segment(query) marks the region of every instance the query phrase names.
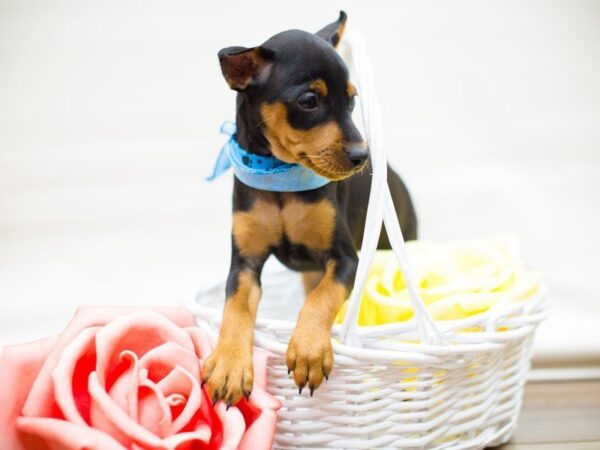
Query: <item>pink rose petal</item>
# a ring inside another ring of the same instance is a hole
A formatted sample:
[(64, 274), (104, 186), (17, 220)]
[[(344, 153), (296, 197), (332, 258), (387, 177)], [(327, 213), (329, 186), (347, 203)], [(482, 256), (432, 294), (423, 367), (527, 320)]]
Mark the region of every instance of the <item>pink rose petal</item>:
[(159, 387), (149, 379), (145, 379), (140, 382), (140, 389), (138, 405), (139, 413), (138, 422), (145, 428), (161, 438), (166, 437), (171, 434), (172, 418), (170, 406)]
[[(265, 391), (267, 354), (255, 349), (255, 384), (249, 401), (243, 400), (236, 407), (226, 410), (222, 401), (214, 407), (199, 384), (202, 362), (213, 350), (207, 335), (195, 327), (191, 313), (183, 308), (113, 308), (89, 307), (80, 309), (54, 346), (45, 349), (46, 361), (37, 363), (38, 375), (25, 402), (26, 389), (19, 395), (19, 377), (8, 377), (0, 370), (0, 400), (6, 398), (15, 405), (23, 403), (22, 417), (15, 420), (19, 407), (0, 409), (0, 447), (12, 450), (68, 450), (77, 448), (112, 450), (189, 450), (193, 448), (267, 450), (271, 447), (276, 421), (275, 411), (281, 404)], [(35, 375), (21, 377), (31, 384)], [(9, 388), (13, 396), (4, 394)], [(103, 327), (97, 331), (91, 327)], [(22, 432), (17, 435), (15, 427)]]
[(163, 444), (165, 448), (174, 450), (183, 444), (187, 443), (191, 443), (195, 441), (206, 443), (210, 441), (211, 436), (211, 432), (210, 428), (206, 425), (202, 425), (194, 431), (190, 432), (183, 432), (169, 437), (163, 440)]
[(190, 327), (185, 329), (188, 333), (192, 340), (197, 356), (203, 360), (206, 360), (213, 350), (213, 347), (207, 335), (201, 331), (198, 327)]
[[(97, 334), (96, 339), (98, 379), (102, 387), (109, 388), (111, 383), (109, 371), (115, 367), (121, 352), (128, 349), (141, 358), (145, 353), (169, 341), (193, 352), (194, 348), (189, 335), (181, 328), (161, 314), (151, 311), (138, 311), (118, 318), (105, 325)], [(116, 378), (119, 374), (112, 374)]]
[(127, 450), (111, 437), (102, 432), (89, 427), (76, 424), (59, 419), (47, 418), (39, 418), (21, 417), (17, 419), (17, 427), (19, 431), (40, 437), (44, 441), (53, 448), (58, 448), (62, 450)]
[(168, 396), (167, 395), (166, 399), (170, 407), (181, 406), (185, 404), (186, 404), (186, 399), (183, 395), (179, 394), (172, 394)]
[(151, 447), (156, 447), (160, 445), (160, 438), (129, 417), (129, 415), (114, 403), (99, 382), (96, 372), (90, 374), (89, 385), (89, 389), (92, 400), (92, 407), (91, 415), (93, 427), (106, 432), (114, 436), (121, 442), (127, 443), (128, 440), (132, 440), (142, 446)]
[(207, 388), (201, 388), (201, 400), (199, 408), (190, 422), (186, 425), (182, 431), (184, 432), (196, 430), (205, 425), (209, 427), (211, 431), (211, 435), (210, 442), (208, 446), (211, 449), (218, 449), (223, 439), (223, 425), (212, 404), (212, 403), (208, 397)]
[(238, 408), (242, 411), (247, 425), (247, 429), (239, 445), (239, 449), (246, 450), (270, 449), (271, 448), (276, 426), (276, 411), (281, 407), (281, 403), (274, 397), (265, 391), (266, 383), (266, 375), (268, 355), (265, 351), (255, 348), (253, 353), (254, 379), (254, 384), (252, 393), (248, 402), (238, 404)]
[[(247, 428), (238, 447), (241, 450), (254, 450), (263, 449), (267, 450), (271, 448), (277, 421), (276, 409), (266, 408), (261, 408), (260, 412), (258, 415)], [(253, 390), (250, 403), (268, 403), (272, 404), (272, 397), (266, 395), (266, 392), (257, 386)]]
[(134, 420), (138, 421), (138, 403), (139, 375), (139, 361), (136, 355), (130, 351), (123, 351), (120, 356), (121, 361), (129, 361), (130, 366), (113, 384), (109, 392), (110, 396), (117, 405), (122, 409), (127, 412), (130, 417)]
[[(84, 354), (92, 349), (94, 344), (95, 336), (100, 327), (91, 327), (81, 331), (74, 339), (71, 343), (66, 346), (61, 354), (56, 367), (52, 373), (52, 377), (54, 388), (55, 400), (62, 412), (65, 419), (79, 425), (88, 425), (81, 415), (77, 407), (75, 399), (73, 395), (74, 374), (77, 363)], [(90, 374), (86, 374), (86, 385), (87, 383), (87, 377)]]
[[(244, 418), (238, 408), (234, 407), (227, 410), (224, 402), (219, 402), (215, 407), (215, 411), (222, 423), (223, 431), (223, 439), (219, 450), (236, 450), (246, 430), (246, 426)], [(260, 447), (256, 447), (257, 450)]]
[(148, 377), (152, 380), (156, 382), (166, 377), (176, 366), (180, 366), (198, 380), (200, 367), (198, 358), (194, 350), (187, 349), (173, 342), (167, 342), (148, 351), (140, 360), (140, 365), (148, 370)]
[(194, 318), (190, 311), (181, 307), (145, 307), (93, 306), (83, 306), (78, 308), (74, 316), (56, 342), (43, 365), (33, 385), (23, 408), (23, 415), (49, 417), (55, 414), (54, 408), (56, 407), (53, 396), (53, 385), (51, 381), (51, 374), (54, 369), (63, 350), (75, 337), (83, 329), (94, 326), (102, 326), (117, 318), (134, 312), (147, 311), (152, 311), (162, 315), (180, 327), (190, 327), (194, 325)]
[(170, 375), (158, 383), (159, 388), (167, 395), (174, 393), (182, 393), (187, 394), (187, 400), (185, 406), (173, 423), (172, 428), (172, 433), (176, 433), (183, 429), (193, 417), (200, 406), (202, 399), (200, 384), (198, 381), (198, 376), (195, 376), (185, 369), (177, 365)]
[(18, 440), (15, 427), (17, 418), (22, 408), (29, 391), (45, 360), (57, 340), (57, 336), (25, 344), (6, 346), (0, 354), (0, 406), (0, 437), (3, 447), (13, 450), (19, 450), (24, 449)]

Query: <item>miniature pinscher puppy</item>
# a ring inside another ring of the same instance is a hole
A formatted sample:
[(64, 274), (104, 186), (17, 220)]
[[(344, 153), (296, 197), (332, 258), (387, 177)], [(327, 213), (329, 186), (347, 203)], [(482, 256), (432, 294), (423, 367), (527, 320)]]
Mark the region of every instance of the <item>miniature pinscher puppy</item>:
[[(217, 347), (204, 365), (203, 378), (214, 401), (222, 400), (231, 405), (250, 395), (253, 383), (252, 353), (254, 324), (261, 293), (260, 277), (263, 265), (271, 254), (289, 268), (303, 272), (307, 295), (286, 353), (287, 366), (300, 390), (308, 384), (311, 394), (330, 374), (334, 362), (330, 334), (334, 319), (353, 286), (357, 264), (357, 250), (361, 245), (371, 180), (368, 147), (352, 120), (356, 89), (350, 81), (347, 67), (335, 49), (341, 39), (347, 16), (342, 11), (338, 20), (314, 34), (298, 30), (285, 31), (274, 36), (261, 45), (253, 48), (233, 47), (222, 49), (218, 55), (223, 75), (232, 90), (237, 91), (236, 139), (244, 150), (260, 155), (271, 155), (285, 162), (301, 164), (332, 181), (321, 188), (298, 192), (273, 192), (251, 188), (234, 178), (231, 266), (226, 288), (226, 302)], [(405, 239), (416, 239), (416, 215), (407, 189), (397, 175), (388, 168), (388, 180)], [(383, 232), (379, 244), (380, 248), (389, 248), (387, 237)]]

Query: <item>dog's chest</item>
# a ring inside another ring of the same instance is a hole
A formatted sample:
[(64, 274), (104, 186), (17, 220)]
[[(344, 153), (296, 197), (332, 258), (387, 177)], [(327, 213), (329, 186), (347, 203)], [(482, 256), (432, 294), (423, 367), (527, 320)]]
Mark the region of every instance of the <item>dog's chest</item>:
[(335, 227), (336, 209), (328, 199), (321, 199), (315, 202), (306, 202), (293, 198), (280, 203), (269, 200), (257, 199), (249, 210), (241, 212), (235, 212), (233, 216), (233, 234), (237, 247), (244, 256), (260, 256), (272, 251), (285, 263), (287, 258), (302, 259), (310, 254), (326, 252), (331, 248)]

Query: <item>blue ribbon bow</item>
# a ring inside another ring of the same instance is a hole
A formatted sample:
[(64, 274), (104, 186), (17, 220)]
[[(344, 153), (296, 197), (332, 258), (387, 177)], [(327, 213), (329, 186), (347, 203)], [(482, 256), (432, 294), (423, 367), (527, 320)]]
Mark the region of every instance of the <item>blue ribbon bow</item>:
[(328, 184), (330, 180), (301, 165), (284, 162), (272, 156), (262, 156), (248, 152), (241, 147), (235, 138), (236, 126), (233, 122), (225, 121), (221, 127), (221, 133), (229, 135), (229, 139), (222, 148), (218, 156), (212, 174), (205, 180), (212, 181), (220, 176), (233, 166), (235, 177), (245, 185), (262, 190), (280, 192), (298, 192), (316, 189)]

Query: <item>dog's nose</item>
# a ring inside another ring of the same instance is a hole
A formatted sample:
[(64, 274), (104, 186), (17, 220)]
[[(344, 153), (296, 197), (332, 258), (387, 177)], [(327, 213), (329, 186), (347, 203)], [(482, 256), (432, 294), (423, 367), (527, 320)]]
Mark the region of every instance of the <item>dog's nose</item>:
[(369, 154), (367, 149), (362, 147), (352, 147), (345, 151), (348, 159), (354, 167), (357, 167), (364, 163), (368, 158)]

